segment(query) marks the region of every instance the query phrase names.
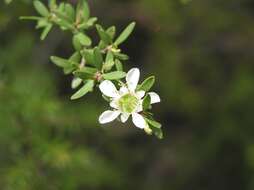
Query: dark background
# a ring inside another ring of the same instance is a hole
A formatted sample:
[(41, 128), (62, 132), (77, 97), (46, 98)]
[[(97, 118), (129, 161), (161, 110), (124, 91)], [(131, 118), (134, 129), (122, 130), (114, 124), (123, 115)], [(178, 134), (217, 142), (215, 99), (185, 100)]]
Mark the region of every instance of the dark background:
[[(254, 123), (253, 119), (254, 107), (254, 4), (252, 0), (191, 0), (96, 0), (90, 1), (93, 16), (97, 16), (101, 24), (105, 26), (116, 25), (119, 33), (130, 21), (137, 20), (137, 27), (129, 40), (121, 47), (132, 57), (125, 65), (125, 70), (138, 66), (142, 71), (142, 79), (153, 73), (157, 78), (155, 89), (162, 97), (162, 103), (153, 107), (157, 120), (162, 121), (165, 135), (164, 140), (158, 140), (154, 137), (147, 136), (130, 122), (126, 125), (116, 122), (103, 127), (98, 124), (98, 116), (108, 105), (100, 96), (98, 91), (85, 97), (78, 101), (70, 101), (69, 97), (73, 92), (70, 87), (71, 77), (63, 75), (60, 69), (49, 61), (49, 56), (54, 55), (69, 57), (73, 51), (70, 34), (54, 29), (45, 41), (39, 41), (39, 32), (34, 29), (35, 23), (17, 20), (20, 15), (36, 15), (30, 1), (15, 0), (9, 5), (0, 2), (0, 187), (4, 190), (52, 190), (115, 189), (128, 190), (132, 189), (147, 190), (254, 190)], [(90, 34), (96, 38), (96, 32), (91, 30)]]

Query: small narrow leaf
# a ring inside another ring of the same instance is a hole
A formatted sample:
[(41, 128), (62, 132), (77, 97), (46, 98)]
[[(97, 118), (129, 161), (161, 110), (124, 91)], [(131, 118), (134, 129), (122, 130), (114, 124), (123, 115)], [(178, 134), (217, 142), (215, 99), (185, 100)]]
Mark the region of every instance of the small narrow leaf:
[(84, 57), (87, 64), (94, 65), (94, 50), (90, 49), (86, 49), (82, 51), (81, 52), (82, 56)]
[(146, 118), (145, 120), (152, 126), (159, 129), (163, 126), (158, 122), (156, 121), (155, 120), (149, 119)]
[(123, 71), (123, 66), (122, 62), (117, 59), (115, 61), (116, 69), (119, 71)]
[(81, 69), (74, 71), (74, 73), (72, 74), (76, 75), (74, 76), (80, 78), (84, 80), (89, 79), (93, 79), (97, 71), (97, 69), (90, 67), (84, 66), (86, 67), (82, 67)]
[(139, 85), (138, 90), (143, 90), (147, 92), (151, 89), (155, 82), (155, 77), (154, 76), (150, 76), (152, 77), (149, 77), (145, 80), (144, 80), (140, 86)]
[(71, 85), (72, 89), (76, 89), (82, 82), (82, 79), (75, 77), (72, 81)]
[(84, 85), (84, 86), (77, 91), (71, 98), (71, 100), (75, 100), (80, 98), (87, 94), (89, 92), (93, 90), (94, 85), (94, 81), (92, 80), (88, 80)]
[(152, 127), (151, 128), (155, 136), (159, 139), (163, 139), (163, 132), (160, 128), (156, 128)]
[(129, 59), (129, 56), (128, 55), (116, 52), (114, 52), (114, 56), (119, 59), (124, 61)]
[(36, 27), (36, 29), (43, 28), (47, 27), (49, 24), (50, 23), (46, 20), (48, 19), (42, 18), (38, 20)]
[(81, 56), (79, 52), (75, 52), (69, 59), (69, 61), (76, 62), (76, 63), (80, 63), (81, 59)]
[(69, 19), (73, 21), (74, 23), (75, 19), (75, 10), (71, 4), (69, 3), (65, 3), (65, 12)]
[(89, 18), (88, 21), (78, 25), (78, 27), (77, 25), (78, 29), (88, 29), (93, 26), (98, 19), (95, 17), (91, 17), (93, 18)]
[(112, 42), (112, 40), (109, 34), (105, 31), (104, 30), (101, 26), (97, 24), (96, 27), (96, 28), (101, 40), (106, 44), (111, 44)]
[(86, 0), (80, 0), (77, 6), (76, 17), (76, 21), (81, 22), (86, 22), (90, 16), (90, 10), (88, 4)]
[(52, 24), (48, 24), (47, 28), (46, 26), (42, 33), (40, 39), (43, 40), (45, 39), (52, 28), (54, 26)]
[(103, 68), (106, 72), (107, 71), (111, 70), (115, 63), (114, 60), (114, 56), (112, 52), (110, 51), (108, 51), (106, 58), (106, 60), (103, 66)]
[(49, 12), (46, 6), (41, 2), (37, 0), (35, 0), (33, 3), (35, 8), (40, 15), (46, 17), (49, 15)]
[(51, 56), (50, 58), (53, 63), (60, 67), (64, 69), (64, 73), (66, 74), (70, 74), (74, 69), (75, 71), (75, 67), (76, 69), (78, 64), (75, 62), (68, 60), (58, 57), (54, 56)]
[(144, 111), (148, 110), (151, 106), (151, 99), (150, 95), (146, 95), (143, 101), (142, 106)]
[(21, 20), (40, 20), (41, 18), (42, 17), (32, 16), (22, 16), (18, 18)]
[(111, 61), (113, 61), (114, 57), (113, 53), (110, 51), (108, 51), (107, 54), (106, 58), (106, 62)]
[(111, 27), (106, 30), (106, 31), (108, 35), (109, 35), (112, 40), (114, 39), (116, 32), (116, 27), (114, 26)]
[(90, 38), (86, 35), (83, 33), (80, 33), (76, 34), (74, 38), (76, 38), (76, 39), (81, 45), (86, 46), (90, 46), (92, 42)]
[(94, 25), (95, 23), (96, 21), (97, 23), (98, 18), (96, 17), (91, 17), (93, 18), (89, 18), (87, 22), (86, 23), (86, 24), (88, 28)]
[(56, 0), (49, 0), (49, 3), (48, 3), (50, 10), (53, 10), (57, 8)]
[(103, 58), (101, 53), (98, 47), (97, 46), (94, 50), (94, 61), (96, 68), (101, 69), (103, 61)]
[(114, 44), (117, 46), (124, 42), (130, 35), (134, 29), (136, 24), (134, 23), (136, 22), (133, 22), (126, 27), (126, 28), (120, 35), (117, 39)]
[(52, 62), (58, 66), (63, 68), (68, 67), (70, 66), (70, 62), (67, 60), (59, 57), (53, 56), (50, 57), (50, 58)]
[(108, 73), (102, 75), (104, 79), (109, 80), (117, 80), (125, 77), (126, 75), (126, 73), (121, 71), (116, 71)]
[(92, 67), (88, 67), (87, 66), (83, 67), (76, 72), (79, 72), (91, 74), (95, 74), (97, 71), (97, 69)]

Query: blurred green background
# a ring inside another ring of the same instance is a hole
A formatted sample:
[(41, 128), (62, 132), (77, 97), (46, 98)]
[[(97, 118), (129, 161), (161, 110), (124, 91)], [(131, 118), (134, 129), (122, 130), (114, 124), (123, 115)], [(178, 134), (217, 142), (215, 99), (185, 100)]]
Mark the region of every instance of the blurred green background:
[[(107, 103), (99, 96), (99, 92), (87, 96), (78, 101), (70, 101), (69, 97), (73, 93), (70, 87), (71, 77), (63, 75), (60, 69), (48, 61), (50, 55), (69, 57), (73, 51), (70, 34), (54, 30), (44, 42), (39, 42), (39, 31), (34, 30), (35, 23), (19, 21), (18, 16), (35, 14), (30, 1), (14, 0), (8, 7), (2, 0), (0, 6), (0, 189), (7, 190), (99, 190), (114, 189), (128, 190), (132, 189), (147, 190), (254, 190), (254, 123), (253, 119), (254, 105), (254, 2), (250, 0), (191, 0), (90, 0), (92, 15), (98, 17), (101, 24), (107, 26), (117, 24), (118, 32), (134, 19), (138, 24), (134, 34), (122, 48), (132, 57), (125, 66), (126, 70), (132, 67), (141, 67), (143, 79), (150, 74), (155, 74), (157, 78), (155, 89), (161, 96), (163, 102), (153, 107), (157, 119), (162, 121), (165, 137), (162, 141), (146, 135), (130, 123), (123, 125), (117, 122), (102, 127), (98, 123), (98, 115), (107, 108)], [(91, 31), (91, 35), (95, 37), (97, 32)]]

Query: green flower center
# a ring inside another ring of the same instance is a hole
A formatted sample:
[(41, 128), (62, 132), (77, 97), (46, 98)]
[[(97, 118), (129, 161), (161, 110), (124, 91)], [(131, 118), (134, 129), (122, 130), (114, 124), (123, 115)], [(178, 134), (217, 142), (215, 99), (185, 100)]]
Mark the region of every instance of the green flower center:
[(119, 99), (118, 104), (121, 111), (127, 113), (131, 113), (135, 110), (138, 105), (139, 102), (137, 97), (136, 97), (131, 94), (127, 94), (123, 96)]

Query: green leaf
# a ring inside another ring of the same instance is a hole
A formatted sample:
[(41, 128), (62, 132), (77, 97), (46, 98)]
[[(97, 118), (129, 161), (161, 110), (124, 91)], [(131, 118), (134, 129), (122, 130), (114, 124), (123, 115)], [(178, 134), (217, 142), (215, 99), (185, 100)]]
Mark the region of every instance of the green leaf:
[(111, 44), (112, 42), (112, 40), (109, 34), (105, 31), (104, 30), (101, 26), (97, 24), (96, 27), (96, 28), (101, 40), (106, 44)]
[(76, 67), (78, 66), (78, 62), (77, 64), (76, 62), (65, 59), (55, 56), (51, 56), (50, 58), (53, 63), (58, 66), (63, 68), (70, 67), (70, 66), (72, 67)]
[(81, 59), (81, 56), (79, 52), (75, 52), (69, 59), (69, 61), (73, 62), (80, 63)]
[(111, 61), (113, 61), (114, 60), (114, 56), (112, 52), (110, 51), (108, 51), (107, 54), (106, 58), (106, 62)]
[(116, 32), (116, 27), (114, 26), (111, 27), (106, 30), (106, 31), (109, 36), (110, 36), (111, 40), (113, 40), (115, 36)]
[(68, 67), (71, 65), (69, 61), (65, 59), (59, 57), (53, 56), (50, 57), (50, 58), (52, 62), (58, 66), (63, 68)]
[(155, 82), (155, 78), (156, 77), (153, 76), (149, 77), (143, 81), (141, 85), (138, 87), (138, 90), (143, 90), (147, 92), (151, 89)]
[(88, 80), (83, 86), (83, 87), (78, 90), (71, 98), (71, 100), (75, 100), (80, 98), (87, 94), (89, 92), (93, 90), (94, 85), (94, 81), (92, 80)]
[(41, 18), (42, 17), (32, 16), (22, 16), (18, 18), (21, 20), (40, 20)]
[(83, 67), (76, 72), (80, 72), (90, 74), (95, 74), (97, 71), (97, 69), (92, 67), (88, 67), (87, 66)]
[(91, 17), (93, 18), (89, 18), (88, 21), (81, 24), (77, 26), (79, 30), (80, 29), (88, 29), (93, 26), (98, 19), (95, 17)]
[(146, 122), (150, 125), (150, 130), (151, 128), (153, 132), (156, 137), (160, 139), (163, 139), (163, 133), (161, 127), (163, 126), (158, 122), (156, 121), (151, 118), (152, 119), (145, 118)]
[(75, 69), (75, 67), (71, 65), (69, 67), (65, 67), (63, 70), (65, 75), (72, 73)]
[(36, 29), (48, 27), (47, 26), (50, 24), (47, 19), (43, 18), (42, 18), (38, 20), (36, 27)]
[(75, 20), (75, 10), (71, 4), (69, 3), (65, 3), (65, 12), (69, 19), (74, 22)]
[(103, 68), (105, 71), (110, 71), (115, 64), (114, 60), (110, 60), (110, 61), (104, 63)]
[(97, 46), (94, 50), (94, 61), (96, 68), (101, 69), (103, 61), (103, 57), (101, 53), (99, 48)]
[(143, 101), (142, 106), (144, 111), (148, 110), (151, 106), (151, 99), (150, 95), (146, 95)]
[(86, 23), (86, 24), (88, 28), (94, 25), (95, 23), (96, 21), (97, 23), (98, 18), (96, 17), (91, 17), (93, 18), (89, 18), (87, 22)]
[(47, 8), (44, 4), (37, 0), (35, 0), (33, 3), (35, 8), (40, 15), (46, 17), (49, 15), (49, 12)]
[(53, 11), (54, 15), (55, 13), (58, 18), (59, 21), (59, 19), (64, 21), (69, 23), (68, 24), (68, 25), (72, 25), (73, 21), (66, 13), (65, 10), (65, 4), (63, 4), (63, 10), (57, 10)]
[(74, 71), (73, 73), (75, 77), (80, 78), (83, 80), (89, 80), (87, 79), (92, 80), (95, 78), (95, 74), (86, 73), (78, 71)]
[(106, 60), (103, 66), (103, 68), (106, 72), (107, 71), (111, 70), (115, 63), (114, 60), (114, 56), (112, 52), (110, 51), (108, 51), (106, 58)]
[(114, 52), (114, 56), (119, 59), (124, 61), (129, 59), (129, 56), (128, 55), (116, 52)]
[(121, 61), (117, 59), (115, 61), (116, 69), (119, 71), (123, 71), (123, 65)]
[(152, 130), (155, 136), (159, 139), (163, 139), (164, 135), (163, 137), (163, 133), (162, 129), (158, 128), (151, 127)]
[(57, 5), (56, 0), (49, 0), (49, 4), (48, 2), (50, 10), (53, 10), (57, 8)]
[(54, 21), (58, 26), (59, 24), (59, 27), (63, 30), (75, 30), (74, 26), (69, 22), (65, 20), (61, 19), (56, 19), (58, 20)]
[(55, 21), (53, 22), (60, 26), (60, 28), (63, 30), (67, 30), (65, 29), (73, 30), (74, 32), (75, 28), (73, 22), (73, 20), (69, 17), (68, 16), (65, 12), (65, 7), (63, 3), (63, 9), (62, 7), (63, 11), (62, 9), (61, 11), (59, 7), (58, 10), (54, 10), (53, 13), (56, 14), (57, 18), (52, 20)]
[(75, 77), (72, 81), (71, 87), (73, 88), (71, 89), (76, 89), (78, 86), (79, 88), (79, 86), (82, 82), (83, 80), (79, 78)]
[(144, 119), (152, 126), (158, 129), (160, 129), (162, 126), (160, 123), (152, 119), (146, 119), (148, 118)]
[(104, 79), (109, 80), (117, 80), (125, 77), (126, 75), (126, 73), (121, 71), (116, 71), (108, 73), (102, 75)]
[(45, 39), (52, 28), (54, 26), (52, 24), (48, 24), (48, 26), (44, 28), (44, 29), (41, 35), (40, 39), (43, 40)]
[(135, 22), (131, 22), (133, 23), (129, 24), (126, 28), (120, 35), (117, 39), (114, 44), (117, 46), (124, 42), (130, 35), (134, 29), (135, 25), (136, 25)]
[(89, 19), (90, 15), (90, 11), (89, 6), (86, 0), (80, 0), (78, 3), (77, 7), (76, 16), (76, 21), (79, 21), (81, 24), (81, 22), (85, 22)]
[(63, 2), (61, 2), (57, 9), (58, 11), (63, 12), (65, 8), (65, 3)]
[(76, 77), (78, 77), (84, 79), (84, 80), (89, 79), (93, 79), (97, 71), (97, 69), (90, 67), (85, 66), (78, 70), (73, 73), (75, 76)]
[(74, 38), (75, 38), (74, 41), (78, 41), (81, 45), (86, 46), (90, 46), (92, 42), (90, 38), (86, 35), (83, 33), (79, 33), (75, 35)]
[(86, 49), (82, 51), (81, 52), (82, 55), (85, 59), (87, 64), (95, 65), (94, 64), (94, 50), (90, 49)]
[(60, 67), (64, 69), (64, 73), (67, 74), (71, 73), (74, 69), (75, 71), (75, 68), (77, 68), (78, 63), (68, 60), (58, 57), (54, 56), (51, 56), (50, 58), (53, 63)]

